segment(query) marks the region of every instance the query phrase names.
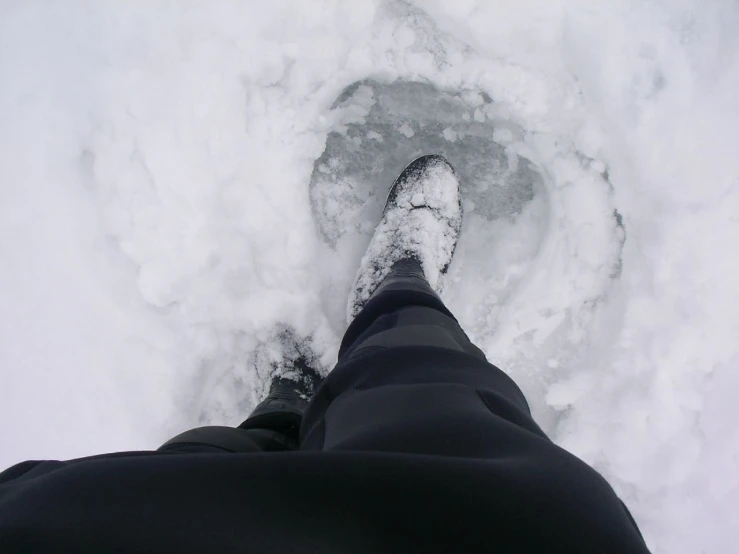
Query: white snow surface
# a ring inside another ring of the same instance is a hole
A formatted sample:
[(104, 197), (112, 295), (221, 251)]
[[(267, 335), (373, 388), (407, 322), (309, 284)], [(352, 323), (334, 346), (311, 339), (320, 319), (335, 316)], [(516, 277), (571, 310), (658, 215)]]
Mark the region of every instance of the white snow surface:
[(489, 220), (467, 200), (463, 232), (443, 297), (475, 342), (522, 386), (538, 421), (554, 440), (598, 469), (628, 504), (654, 553), (734, 552), (739, 536), (739, 435), (735, 428), (739, 382), (739, 259), (731, 250), (739, 241), (739, 4), (731, 0), (518, 0), (261, 2), (69, 1), (4, 2), (0, 15), (0, 466), (32, 458), (69, 458), (109, 451), (154, 448), (174, 434), (199, 424), (238, 424), (258, 400), (266, 385), (263, 360), (280, 358), (276, 337), (286, 325), (311, 340), (325, 371), (331, 368), (345, 326), (342, 309), (366, 243), (346, 239), (333, 249), (317, 233), (306, 184), (338, 116), (329, 108), (345, 86), (365, 78), (419, 80), (444, 89), (485, 90), (497, 111), (491, 115), (482, 105), (463, 117), (468, 122), (501, 116), (522, 133), (498, 132), (512, 154), (525, 154), (544, 176), (544, 189), (515, 217)]

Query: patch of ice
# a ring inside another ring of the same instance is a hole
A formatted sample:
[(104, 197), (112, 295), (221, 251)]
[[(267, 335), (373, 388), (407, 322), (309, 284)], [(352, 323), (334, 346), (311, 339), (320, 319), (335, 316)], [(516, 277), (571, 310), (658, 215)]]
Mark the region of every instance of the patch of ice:
[(408, 138), (409, 138), (413, 137), (415, 133), (413, 129), (409, 124), (405, 123), (398, 128), (399, 132)]

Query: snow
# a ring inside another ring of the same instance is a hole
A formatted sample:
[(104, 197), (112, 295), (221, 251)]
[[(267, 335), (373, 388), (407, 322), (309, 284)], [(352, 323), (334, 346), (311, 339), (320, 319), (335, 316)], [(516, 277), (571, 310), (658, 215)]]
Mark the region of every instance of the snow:
[(413, 137), (415, 133), (414, 134), (413, 128), (407, 123), (403, 123), (397, 130), (407, 138), (409, 138)]
[[(238, 424), (264, 391), (268, 361), (278, 358), (285, 325), (309, 341), (328, 371), (346, 325), (344, 311), (354, 274), (379, 218), (380, 184), (386, 187), (423, 141), (443, 148), (460, 175), (466, 216), (444, 299), (476, 343), (523, 387), (537, 420), (555, 441), (593, 465), (611, 482), (632, 511), (654, 553), (732, 552), (739, 509), (739, 436), (733, 428), (739, 379), (739, 258), (731, 254), (739, 239), (739, 35), (739, 7), (729, 0), (558, 1), (288, 2), (260, 4), (223, 0), (208, 3), (136, 2), (5, 3), (0, 10), (0, 356), (0, 466), (31, 458), (67, 458), (114, 450), (153, 448), (177, 432), (199, 424)], [(346, 87), (367, 80), (342, 100)]]

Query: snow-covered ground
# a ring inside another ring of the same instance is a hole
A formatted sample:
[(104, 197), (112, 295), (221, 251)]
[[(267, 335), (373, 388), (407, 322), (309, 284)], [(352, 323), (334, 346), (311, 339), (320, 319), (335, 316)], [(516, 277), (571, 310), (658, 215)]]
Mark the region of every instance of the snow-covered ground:
[[(556, 441), (601, 470), (629, 505), (654, 553), (723, 553), (735, 550), (739, 509), (739, 434), (735, 429), (739, 371), (739, 179), (739, 5), (732, 0), (664, 0), (596, 2), (589, 0), (482, 0), (271, 2), (133, 2), (3, 2), (0, 13), (0, 466), (31, 458), (67, 458), (107, 451), (153, 448), (175, 433), (200, 423), (237, 424), (264, 392), (266, 362), (279, 355), (278, 335), (286, 324), (311, 340), (325, 370), (331, 367), (345, 325), (345, 298), (369, 236), (385, 182), (368, 189), (361, 175), (398, 172), (399, 158), (373, 169), (370, 145), (382, 160), (435, 143), (481, 170), (465, 184), (465, 226), (444, 298), (476, 342), (524, 388), (539, 423)], [(410, 81), (454, 100), (456, 109), (431, 108), (414, 118), (393, 117), (413, 105), (382, 104)], [(497, 142), (497, 166), (484, 149), (475, 158), (465, 141)], [(345, 188), (325, 187), (325, 179), (339, 179)], [(366, 82), (347, 96), (341, 92), (357, 81)], [(372, 125), (381, 108), (385, 126)], [(339, 163), (327, 163), (328, 144)]]

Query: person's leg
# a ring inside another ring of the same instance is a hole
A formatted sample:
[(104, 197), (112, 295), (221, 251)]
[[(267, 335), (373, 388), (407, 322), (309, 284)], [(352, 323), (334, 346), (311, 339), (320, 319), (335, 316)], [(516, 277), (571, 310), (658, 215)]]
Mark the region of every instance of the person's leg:
[(500, 426), (513, 424), (521, 430), (547, 440), (544, 434), (533, 420), (523, 393), (507, 375), (487, 361), (484, 355), (468, 338), (455, 319), (426, 281), (417, 260), (404, 260), (397, 263), (348, 328), (341, 345), (338, 363), (318, 390), (305, 415), (302, 431), (301, 450), (366, 449), (474, 457), (503, 454), (509, 441), (502, 437), (493, 438)]
[(401, 173), (390, 189), (383, 216), (362, 260), (348, 302), (348, 315), (353, 318), (342, 341), (337, 365), (317, 393), (306, 414), (301, 432), (301, 449), (359, 448), (419, 453), (480, 456), (500, 452), (501, 440), (480, 440), (484, 434), (496, 431), (488, 425), (491, 413), (545, 439), (544, 435), (531, 418), (524, 395), (510, 378), (488, 362), (482, 352), (473, 345), (436, 292), (450, 264), (461, 228), (462, 218), (460, 187), (453, 168), (442, 156), (429, 155), (414, 160)]
[(577, 524), (583, 524), (586, 533), (614, 541), (614, 551), (646, 552), (637, 524), (606, 481), (588, 465), (550, 441), (534, 421), (522, 392), (508, 376), (491, 364), (470, 341), (437, 296), (414, 276), (402, 287), (404, 271), (392, 271), (388, 279), (396, 285), (385, 287), (372, 297), (347, 331), (338, 363), (319, 388), (306, 411), (301, 432), (301, 450), (334, 454), (371, 453), (373, 459), (402, 464), (417, 464), (420, 473), (425, 469), (426, 462), (451, 468), (465, 468), (476, 475), (478, 489), (469, 490), (469, 496), (481, 495), (480, 506), (489, 506), (490, 497), (520, 518), (521, 523), (505, 530), (515, 543), (537, 517), (533, 532), (553, 540), (553, 551), (560, 551), (561, 539), (557, 533), (578, 532)]

